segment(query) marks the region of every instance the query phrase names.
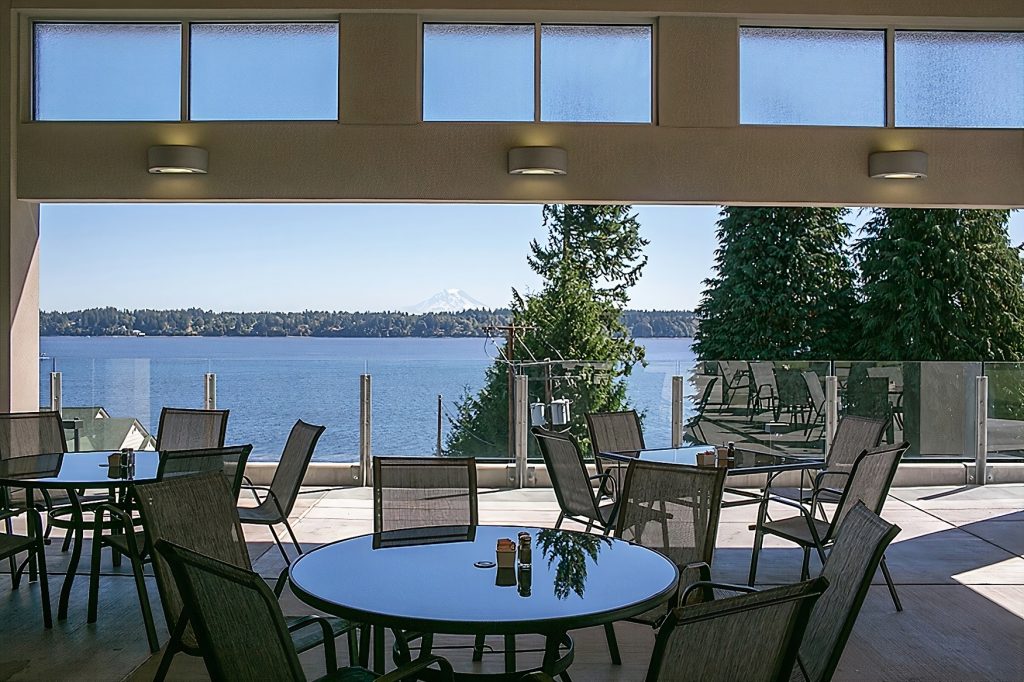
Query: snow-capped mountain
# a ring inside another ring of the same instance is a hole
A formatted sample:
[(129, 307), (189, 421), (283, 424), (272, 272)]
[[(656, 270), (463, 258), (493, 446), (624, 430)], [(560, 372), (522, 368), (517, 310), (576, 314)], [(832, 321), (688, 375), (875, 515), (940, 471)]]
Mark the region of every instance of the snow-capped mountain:
[(408, 308), (408, 312), (419, 314), (435, 312), (457, 312), (472, 309), (485, 309), (489, 307), (460, 289), (446, 289), (417, 304)]

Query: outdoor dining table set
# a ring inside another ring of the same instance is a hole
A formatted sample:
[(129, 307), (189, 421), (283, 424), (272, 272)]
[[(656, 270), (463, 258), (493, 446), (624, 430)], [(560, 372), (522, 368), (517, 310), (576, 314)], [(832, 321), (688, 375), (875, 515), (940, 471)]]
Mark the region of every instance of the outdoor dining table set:
[[(899, 529), (877, 518), (892, 475), (880, 487), (863, 484), (894, 471), (904, 446), (863, 447), (850, 468), (825, 458), (693, 446), (682, 448), (637, 447), (601, 449), (601, 429), (590, 428), (599, 474), (592, 476), (577, 441), (567, 433), (533, 429), (562, 512), (554, 528), (479, 523), (475, 459), (374, 457), (374, 532), (303, 551), (286, 520), (322, 428), (298, 423), (291, 437), (309, 427), (308, 439), (283, 453), (279, 473), (255, 509), (236, 506), (249, 447), (238, 449), (229, 466), (222, 458), (226, 413), (211, 428), (215, 447), (195, 450), (177, 466), (172, 451), (125, 453), (49, 453), (0, 459), (0, 488), (25, 490), (25, 507), (32, 510), (41, 494), (52, 514), (58, 497), (65, 501), (72, 551), (59, 598), (58, 619), (65, 620), (91, 510), (98, 543), (132, 557), (151, 650), (159, 649), (140, 565), (152, 561), (171, 637), (156, 677), (163, 679), (176, 652), (202, 655), (210, 671), (246, 670), (302, 679), (296, 652), (323, 645), (328, 674), (337, 670), (334, 638), (347, 637), (352, 674), (389, 679), (519, 679), (525, 673), (568, 679), (576, 654), (571, 631), (602, 626), (613, 665), (621, 662), (613, 623), (625, 620), (651, 625), (658, 633), (647, 679), (682, 679), (680, 661), (710, 680), (741, 674), (751, 662), (721, 660), (709, 643), (754, 626), (746, 646), (761, 653), (760, 679), (785, 679), (796, 665), (808, 680), (830, 678), (876, 567), (884, 564), (883, 550)], [(733, 504), (760, 504), (749, 587), (714, 583), (711, 570), (720, 509)], [(272, 591), (252, 569), (239, 523), (285, 524), (298, 553), (293, 558), (273, 533), (288, 565)], [(803, 582), (758, 592), (752, 588), (761, 538), (770, 532), (804, 548)], [(500, 638), (504, 672), (453, 671), (434, 641), (441, 634), (457, 642), (463, 636), (475, 662), (494, 651), (486, 639)], [(823, 489), (819, 477), (787, 494), (772, 484), (785, 471), (834, 473), (841, 481)], [(306, 605), (330, 615), (283, 619), (276, 599), (285, 585)], [(543, 641), (539, 666), (521, 670), (516, 637), (539, 634)], [(767, 482), (760, 491), (724, 487), (728, 477), (763, 474)], [(803, 509), (795, 521), (771, 521), (767, 508), (776, 501)], [(807, 624), (830, 633), (811, 652), (800, 647)], [(856, 571), (840, 593), (828, 589), (830, 573)], [(113, 522), (104, 541), (102, 507), (121, 510), (119, 529)], [(822, 560), (825, 577), (810, 579), (807, 558), (814, 549)], [(46, 582), (41, 548), (26, 567)], [(824, 500), (837, 505), (831, 521), (813, 516)], [(246, 640), (253, 650), (279, 648), (279, 656), (240, 655)], [(90, 622), (96, 618), (95, 576), (90, 596)], [(829, 563), (827, 551), (860, 558)], [(584, 524), (584, 531), (560, 528), (567, 518)], [(386, 652), (385, 630), (392, 632), (393, 646)], [(83, 491), (101, 492), (97, 502), (83, 496)]]

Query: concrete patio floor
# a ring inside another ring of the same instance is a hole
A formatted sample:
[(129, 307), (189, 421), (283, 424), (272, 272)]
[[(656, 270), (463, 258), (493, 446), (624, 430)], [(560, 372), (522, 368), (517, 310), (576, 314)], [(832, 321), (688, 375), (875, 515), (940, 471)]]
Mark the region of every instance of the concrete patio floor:
[[(993, 485), (984, 487), (894, 489), (883, 516), (903, 529), (886, 554), (906, 611), (897, 614), (879, 575), (872, 587), (836, 675), (837, 680), (1022, 680), (1024, 671), (1024, 485)], [(151, 680), (158, 658), (149, 656), (134, 584), (126, 561), (118, 570), (104, 557), (99, 622), (86, 625), (88, 546), (73, 590), (69, 619), (48, 632), (42, 628), (37, 584), (10, 590), (6, 578), (0, 579), (0, 680)], [(364, 488), (305, 491), (294, 511), (294, 526), (305, 548), (371, 531), (372, 520), (371, 490)], [(624, 665), (611, 666), (601, 629), (575, 632), (576, 660), (570, 671), (575, 680), (643, 680), (653, 643), (651, 629), (626, 623), (616, 625)], [(551, 489), (484, 491), (480, 496), (480, 522), (551, 526), (557, 518), (557, 506)], [(718, 581), (744, 582), (749, 565), (752, 534), (748, 529), (757, 508), (746, 506), (726, 509), (722, 517), (713, 572)], [(794, 581), (799, 578), (800, 552), (791, 545), (767, 537), (758, 573), (761, 586)], [(265, 529), (245, 528), (255, 568), (268, 579), (276, 576), (284, 564)], [(54, 614), (66, 558), (55, 541), (47, 550)], [(172, 668), (171, 679), (208, 679), (201, 660), (179, 654)], [(486, 656), (483, 665), (470, 663), (467, 650), (446, 652), (458, 669), (501, 670), (501, 656)], [(314, 651), (302, 656), (310, 680), (323, 672), (323, 658)], [(283, 602), (286, 614), (305, 614), (310, 610), (287, 592)], [(360, 580), (360, 576), (339, 566), (339, 579)], [(167, 639), (158, 604), (154, 601), (161, 639)], [(538, 654), (520, 654), (522, 668)], [(519, 649), (530, 647), (530, 638), (519, 638)], [(150, 579), (150, 595), (156, 599), (156, 584)]]

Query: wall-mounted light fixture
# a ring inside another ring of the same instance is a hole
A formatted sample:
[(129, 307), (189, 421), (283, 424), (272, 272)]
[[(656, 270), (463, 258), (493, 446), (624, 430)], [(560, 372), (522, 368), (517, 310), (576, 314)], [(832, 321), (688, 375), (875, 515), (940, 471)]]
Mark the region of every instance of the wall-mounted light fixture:
[(876, 152), (869, 154), (869, 174), (871, 178), (894, 179), (918, 179), (927, 177), (928, 163), (928, 154), (921, 151), (905, 150), (903, 151)]
[(515, 175), (566, 175), (568, 170), (568, 155), (566, 150), (558, 147), (521, 147), (510, 149), (508, 153), (508, 173)]
[(148, 172), (154, 174), (206, 174), (208, 167), (208, 151), (201, 147), (178, 145), (151, 146), (148, 151)]

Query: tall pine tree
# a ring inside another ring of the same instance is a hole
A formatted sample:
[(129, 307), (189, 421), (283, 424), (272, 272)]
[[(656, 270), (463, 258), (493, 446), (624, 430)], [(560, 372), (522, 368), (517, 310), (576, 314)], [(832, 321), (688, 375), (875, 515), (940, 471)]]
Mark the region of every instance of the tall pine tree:
[(1024, 269), (1020, 248), (1010, 245), (1008, 233), (1009, 210), (909, 209), (876, 209), (855, 249), (860, 266), (864, 301), (857, 317), (862, 336), (858, 348), (861, 357), (876, 360), (997, 360), (1024, 361)]
[(844, 220), (845, 208), (781, 207), (725, 207), (718, 223), (714, 273), (708, 280), (696, 313), (699, 323), (693, 348), (699, 357), (707, 360), (730, 359), (824, 359), (848, 354), (852, 330), (851, 319), (856, 304), (854, 284), (855, 278), (846, 245), (851, 228)]
[[(449, 454), (492, 456), (505, 454), (508, 432), (508, 366), (505, 353), (513, 363), (547, 359), (579, 360), (606, 363), (607, 367), (583, 368), (571, 389), (573, 433), (582, 439), (586, 431), (582, 416), (587, 412), (623, 409), (627, 403), (624, 377), (644, 358), (644, 350), (634, 342), (620, 317), (629, 299), (628, 291), (639, 279), (647, 259), (642, 252), (648, 242), (641, 237), (636, 217), (629, 206), (609, 205), (545, 205), (541, 214), (549, 235), (544, 245), (535, 240), (530, 245), (529, 266), (544, 279), (539, 293), (523, 295), (513, 289), (512, 324), (523, 329), (512, 348), (504, 348), (486, 372), (484, 387), (477, 393), (463, 395), (446, 444)], [(529, 383), (530, 402), (545, 401), (543, 381)]]

